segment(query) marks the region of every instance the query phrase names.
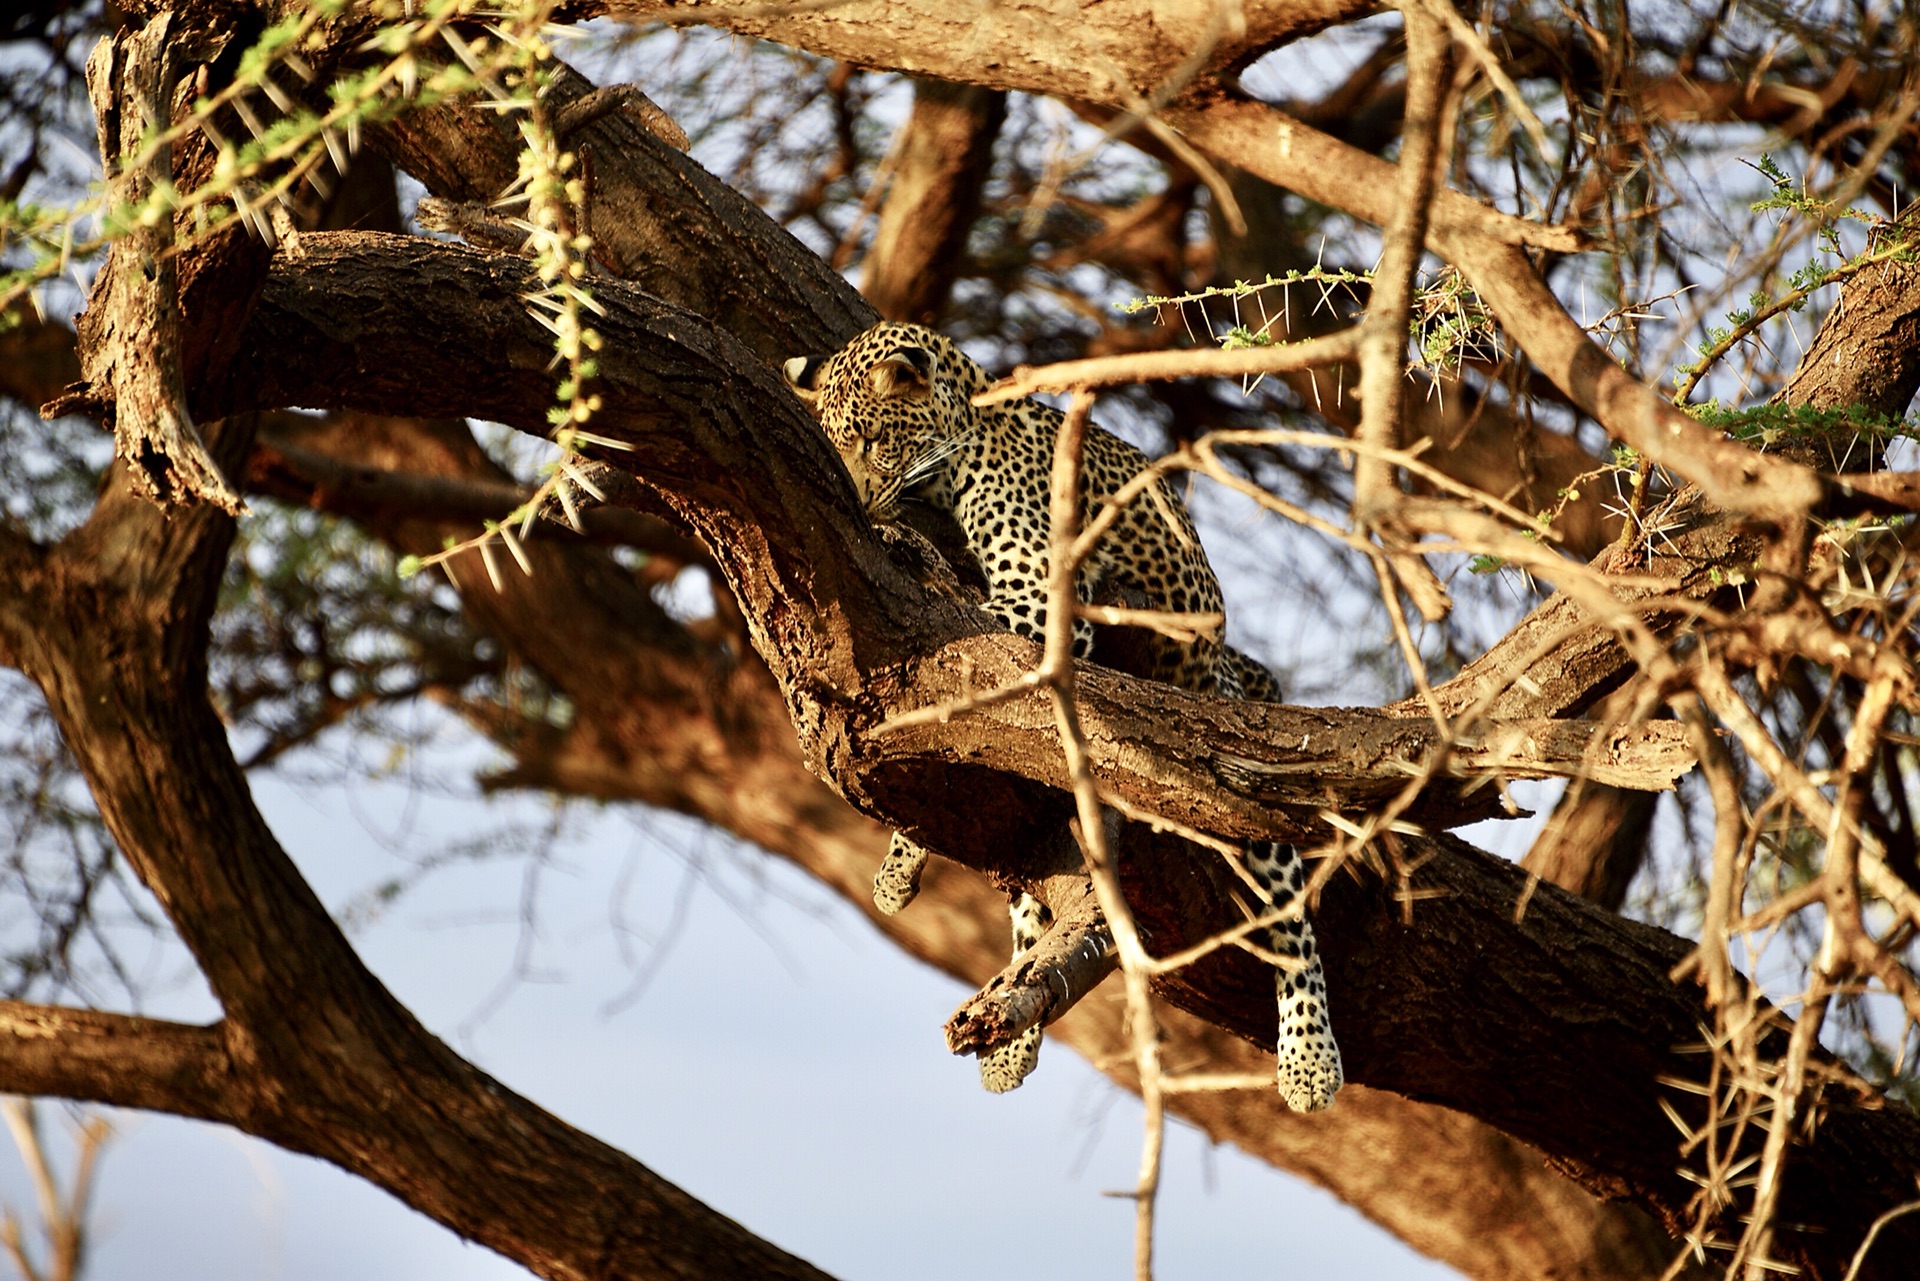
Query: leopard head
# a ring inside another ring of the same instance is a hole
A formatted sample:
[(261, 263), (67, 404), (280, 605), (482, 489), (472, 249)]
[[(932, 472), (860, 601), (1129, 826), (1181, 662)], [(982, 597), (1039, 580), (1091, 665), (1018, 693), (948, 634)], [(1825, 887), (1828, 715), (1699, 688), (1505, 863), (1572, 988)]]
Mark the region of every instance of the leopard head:
[(826, 357), (794, 357), (783, 366), (789, 382), (819, 421), (843, 460), (866, 510), (877, 520), (894, 518), (902, 492), (932, 477), (978, 422), (970, 398), (988, 384), (985, 372), (941, 334), (918, 325), (885, 322), (860, 334), (841, 350)]

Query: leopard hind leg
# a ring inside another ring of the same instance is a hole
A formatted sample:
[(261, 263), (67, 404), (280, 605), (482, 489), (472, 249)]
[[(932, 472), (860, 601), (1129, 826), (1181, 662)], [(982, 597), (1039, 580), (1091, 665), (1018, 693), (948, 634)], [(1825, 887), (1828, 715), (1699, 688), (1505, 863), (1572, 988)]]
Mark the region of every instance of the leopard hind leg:
[[(1278, 1009), (1277, 1080), (1279, 1092), (1294, 1111), (1309, 1112), (1327, 1109), (1345, 1080), (1340, 1055), (1331, 1027), (1322, 962), (1312, 929), (1302, 913), (1295, 913), (1267, 928), (1266, 947), (1285, 962), (1276, 971), (1275, 984)], [(1247, 866), (1273, 910), (1286, 911), (1297, 904), (1305, 885), (1305, 866), (1294, 846), (1279, 843), (1253, 842), (1247, 848)]]
[[(1018, 1087), (1036, 1066), (1043, 1029), (1037, 1024), (1019, 1034), (1011, 1041), (980, 1056), (979, 1069), (982, 1086), (991, 1093), (1003, 1093)], [(1052, 914), (1045, 904), (1030, 894), (1021, 891), (1012, 901), (1010, 907), (1013, 946), (1012, 958), (1016, 963), (1041, 940), (1052, 922)]]

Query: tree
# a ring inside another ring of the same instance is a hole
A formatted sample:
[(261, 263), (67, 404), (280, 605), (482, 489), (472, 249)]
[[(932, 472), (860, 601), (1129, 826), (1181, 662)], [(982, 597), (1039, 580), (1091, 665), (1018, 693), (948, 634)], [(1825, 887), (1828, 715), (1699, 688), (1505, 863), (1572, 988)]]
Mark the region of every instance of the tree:
[[(70, 530), (14, 506), (0, 536), (0, 658), (35, 683), (121, 859), (154, 894), (223, 1006), (217, 1025), (175, 1026), (49, 1001), (9, 1001), (0, 1088), (194, 1115), (330, 1160), (546, 1276), (813, 1271), (489, 1079), (426, 1032), (366, 971), (262, 821), (210, 691), (271, 759), (370, 707), (431, 693), (512, 754), (493, 784), (662, 804), (725, 826), (863, 900), (888, 826), (912, 828), (994, 883), (1077, 893), (1078, 845), (1106, 840), (1145, 948), (1162, 957), (1216, 938), (1242, 918), (1212, 839), (1295, 839), (1322, 854), (1317, 914), (1351, 1088), (1325, 1119), (1157, 1080), (1158, 1061), (1261, 1074), (1273, 1013), (1262, 963), (1230, 946), (1153, 976), (1159, 1027), (1076, 1010), (1055, 1031), (1214, 1134), (1319, 1180), (1470, 1274), (1642, 1275), (1663, 1267), (1893, 1276), (1909, 1250), (1920, 1131), (1909, 1108), (1916, 877), (1909, 794), (1912, 474), (1890, 469), (1915, 387), (1915, 280), (1895, 193), (1912, 160), (1909, 25), (1833, 15), (1585, 12), (1574, 30), (1517, 5), (1475, 30), (1443, 2), (1347, 34), (1357, 70), (1283, 110), (1235, 81), (1258, 58), (1371, 14), (1370, 6), (1108, 4), (1064, 18), (1023, 6), (535, 7), (495, 20), (453, 7), (134, 4), (87, 74), (111, 184), (93, 290), (75, 331), (18, 312), (6, 392), (114, 428), (119, 458)], [(1174, 437), (1173, 459), (1285, 515), (1339, 570), (1409, 673), (1379, 710), (1222, 703), (1089, 664), (1032, 683), (1034, 648), (986, 625), (915, 536), (875, 531), (776, 365), (840, 343), (878, 315), (834, 270), (860, 251), (870, 299), (1042, 357), (1099, 356), (1017, 377), (1021, 389), (1113, 387)], [(819, 105), (834, 149), (763, 203), (830, 252), (823, 258), (682, 151), (675, 114), (736, 123), (737, 184), (754, 189), (819, 139), (802, 112), (740, 105), (698, 56), (671, 113), (632, 90), (594, 89), (540, 46), (540, 23), (607, 12), (629, 21), (701, 20), (794, 49), (780, 92)], [(221, 608), (239, 508), (306, 504), (453, 584), (355, 582), (340, 603), (312, 599), (320, 577), (255, 573), (256, 605)], [(983, 982), (1000, 969), (998, 890), (949, 874), (891, 928), (908, 949)], [(1747, 408), (1683, 407), (1659, 393), (1648, 307), (1701, 279), (1705, 350), (1682, 390), (1710, 374)], [(1522, 869), (1446, 834), (1500, 809), (1505, 778), (1574, 779)], [(560, 440), (535, 504), (565, 514), (597, 492), (580, 537), (525, 533), (525, 490), (475, 443), (470, 418)], [(1167, 316), (1264, 315), (1219, 351), (1090, 308), (1107, 291), (1155, 298)], [(1778, 132), (1752, 217), (1699, 172), (1755, 122)], [(66, 261), (68, 215), (15, 206), (20, 292)], [(469, 246), (398, 234), (383, 162), (423, 183)], [(1516, 622), (1458, 569), (1467, 554), (1557, 588)], [(711, 620), (676, 622), (651, 591), (686, 564), (720, 583)], [(872, 72), (924, 74), (895, 141), (876, 146)], [(1140, 155), (1049, 158), (1043, 130), (1077, 135), (1041, 94)], [(1697, 763), (1681, 815), (1697, 839), (1656, 842), (1647, 795)], [(1841, 290), (1798, 362), (1764, 322)], [(1618, 913), (1634, 878), (1681, 882), (1643, 922)], [(1011, 1033), (1017, 982), (955, 1034)], [(1764, 987), (1739, 968), (1777, 935), (1789, 979)], [(397, 662), (340, 643), (354, 627), (405, 642)], [(1697, 233), (1676, 227), (1675, 193), (1721, 215)], [(1584, 286), (1609, 306), (1591, 333), (1569, 311)], [(520, 189), (524, 225), (472, 207)], [(1246, 398), (1187, 377), (1263, 377)], [(42, 38), (65, 8), (44, 6), (18, 29)], [(1759, 296), (1718, 328), (1708, 320), (1746, 287)]]

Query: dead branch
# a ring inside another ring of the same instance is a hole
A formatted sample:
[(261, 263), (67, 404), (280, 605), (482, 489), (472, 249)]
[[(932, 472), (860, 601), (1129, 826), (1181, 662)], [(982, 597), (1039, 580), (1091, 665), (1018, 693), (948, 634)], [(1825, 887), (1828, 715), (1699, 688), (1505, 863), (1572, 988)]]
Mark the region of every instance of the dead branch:
[(82, 351), (85, 374), (96, 389), (112, 389), (117, 456), (142, 480), (144, 493), (164, 506), (202, 500), (235, 515), (246, 509), (211, 457), (187, 409), (182, 372), (182, 345), (171, 210), (163, 209), (149, 218), (145, 207), (156, 192), (172, 186), (171, 147), (150, 142), (170, 123), (175, 78), (169, 37), (171, 14), (163, 12), (139, 32), (101, 41), (88, 60), (88, 85), (99, 127), (101, 153), (120, 167), (113, 181), (115, 206), (134, 211), (139, 220), (114, 247), (91, 307), (94, 330), (105, 338)]
[(977, 1054), (1005, 1043), (1030, 1027), (1049, 1024), (1061, 1017), (1115, 970), (1118, 960), (1112, 938), (1098, 914), (1096, 901), (1089, 896), (1080, 914), (1055, 914), (1055, 923), (1043, 941), (988, 982), (950, 1016), (945, 1027), (946, 1046), (953, 1054)]

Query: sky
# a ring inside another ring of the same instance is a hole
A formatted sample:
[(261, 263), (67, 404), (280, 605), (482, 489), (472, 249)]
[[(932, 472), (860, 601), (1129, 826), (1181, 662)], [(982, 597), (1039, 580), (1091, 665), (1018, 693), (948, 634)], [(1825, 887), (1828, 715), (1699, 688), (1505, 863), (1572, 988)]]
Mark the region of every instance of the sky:
[[(391, 782), (342, 791), (256, 776), (257, 796), (280, 838), (332, 909), (349, 917), (356, 944), (377, 974), (438, 1034), (513, 1089), (622, 1150), (752, 1230), (845, 1280), (977, 1278), (982, 1259), (937, 1243), (977, 1240), (990, 1224), (1023, 1272), (1079, 1277), (1130, 1276), (1131, 1204), (1102, 1193), (1131, 1186), (1138, 1160), (1139, 1106), (1071, 1053), (1051, 1046), (1023, 1088), (998, 1098), (979, 1089), (972, 1062), (945, 1053), (939, 1027), (965, 993), (957, 983), (899, 953), (853, 909), (788, 865), (671, 818), (581, 807), (575, 837), (539, 865), (534, 933), (520, 927), (529, 856), (457, 864), (433, 874), (372, 920), (359, 908), (370, 888), (464, 838), (515, 820), (538, 825), (553, 811), (544, 801), (424, 796)], [(117, 1111), (97, 1193), (92, 1279), (314, 1281), (343, 1277), (490, 1281), (528, 1275), (347, 1173), (215, 1126)], [(1160, 1278), (1278, 1275), (1422, 1279), (1457, 1275), (1413, 1252), (1328, 1194), (1176, 1125), (1168, 1140), (1157, 1259)], [(147, 1005), (151, 1014), (206, 1019), (212, 1003), (184, 977)], [(18, 1154), (0, 1147), (0, 1201), (19, 1211), (32, 1204)], [(43, 1118), (56, 1161), (68, 1153), (59, 1104)], [(653, 977), (638, 998), (609, 1013), (649, 962)], [(676, 937), (662, 939), (677, 910), (685, 913)]]

